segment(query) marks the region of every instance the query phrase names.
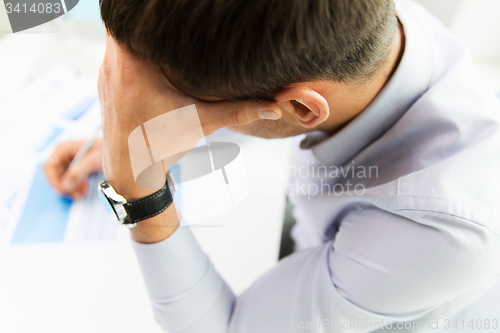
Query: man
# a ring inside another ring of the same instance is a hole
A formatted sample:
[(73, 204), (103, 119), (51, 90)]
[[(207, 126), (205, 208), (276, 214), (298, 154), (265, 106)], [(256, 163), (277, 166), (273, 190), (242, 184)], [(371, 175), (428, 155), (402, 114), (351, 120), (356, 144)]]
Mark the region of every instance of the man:
[[(169, 332), (286, 332), (303, 329), (315, 332), (368, 332), (380, 329), (426, 331), (437, 319), (446, 320), (468, 308), (498, 281), (500, 270), (500, 210), (496, 188), (500, 186), (500, 104), (479, 79), (465, 50), (436, 19), (417, 4), (403, 0), (395, 5), (392, 0), (261, 0), (247, 1), (171, 0), (167, 1), (101, 0), (101, 14), (108, 30), (107, 47), (99, 82), (104, 128), (102, 163), (106, 180), (129, 201), (151, 195), (154, 191), (137, 187), (131, 170), (127, 139), (132, 130), (144, 122), (166, 112), (195, 103), (205, 136), (222, 127), (266, 138), (285, 137), (309, 133), (294, 151), (294, 169), (306, 166), (311, 172), (307, 178), (293, 173), (290, 191), (297, 223), (292, 232), (298, 250), (280, 262), (237, 298), (212, 266), (188, 228), (179, 228), (174, 206), (130, 229), (158, 322)], [(101, 164), (99, 146), (75, 170), (64, 170), (81, 143), (67, 143), (58, 148), (45, 167), (52, 184), (61, 192), (78, 197), (86, 192), (85, 177)], [(489, 318), (489, 326), (498, 328), (498, 318)], [(445, 329), (446, 322), (441, 321), (438, 328)]]

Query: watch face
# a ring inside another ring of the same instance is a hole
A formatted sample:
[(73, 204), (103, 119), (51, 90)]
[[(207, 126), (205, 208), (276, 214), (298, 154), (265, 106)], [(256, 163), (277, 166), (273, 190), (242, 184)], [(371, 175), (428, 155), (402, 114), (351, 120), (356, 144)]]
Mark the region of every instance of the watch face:
[(173, 174), (172, 174), (169, 170), (166, 175), (167, 179), (168, 189), (169, 189), (171, 194), (175, 193), (177, 181)]
[(130, 228), (137, 226), (135, 223), (128, 223), (129, 219), (126, 211), (123, 205), (127, 203), (127, 200), (122, 196), (116, 193), (113, 187), (104, 181), (98, 185), (98, 189), (103, 195), (106, 199), (108, 203), (111, 207), (119, 223), (126, 226)]

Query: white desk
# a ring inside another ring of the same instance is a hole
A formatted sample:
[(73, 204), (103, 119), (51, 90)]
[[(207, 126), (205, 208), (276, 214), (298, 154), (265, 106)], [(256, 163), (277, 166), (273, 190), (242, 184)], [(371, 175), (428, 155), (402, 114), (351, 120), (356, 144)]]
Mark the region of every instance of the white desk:
[[(59, 244), (8, 247), (0, 252), (0, 332), (12, 333), (29, 332), (71, 333), (161, 332), (154, 320), (152, 311), (135, 256), (129, 244), (87, 245), (64, 246)], [(266, 174), (265, 170), (287, 170), (290, 141), (250, 139), (239, 143), (247, 167), (250, 185), (248, 198), (234, 209), (212, 220), (223, 221), (226, 226), (219, 228), (197, 228), (193, 230), (201, 245), (210, 256), (216, 267), (226, 279), (235, 292), (239, 293), (277, 262), (285, 199), (282, 189), (287, 177), (286, 172)], [(58, 62), (65, 62), (73, 65), (85, 72), (96, 76), (104, 50), (104, 36), (102, 28), (62, 19), (58, 24), (59, 33), (6, 35), (0, 41), (0, 98), (10, 94), (31, 79)]]

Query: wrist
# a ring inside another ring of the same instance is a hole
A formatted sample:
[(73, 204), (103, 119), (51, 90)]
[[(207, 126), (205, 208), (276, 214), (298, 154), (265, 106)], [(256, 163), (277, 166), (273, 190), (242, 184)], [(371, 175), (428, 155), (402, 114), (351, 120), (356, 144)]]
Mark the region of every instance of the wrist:
[(103, 172), (106, 180), (116, 191), (119, 194), (129, 201), (139, 199), (151, 195), (159, 189), (149, 189), (141, 187), (136, 184), (131, 165), (128, 147), (125, 147), (117, 145), (109, 145), (117, 148), (107, 149), (108, 145), (104, 144), (103, 147)]
[(156, 243), (164, 240), (172, 235), (179, 226), (179, 221), (174, 203), (172, 203), (166, 210), (158, 215), (146, 220), (139, 222), (135, 228), (130, 229), (133, 240), (139, 243)]
[(147, 189), (140, 187), (136, 185), (132, 177), (132, 181), (127, 181), (122, 177), (105, 176), (108, 183), (115, 189), (117, 193), (124, 197), (128, 202), (146, 197), (158, 191), (158, 189)]
[(112, 177), (117, 173), (108, 173), (107, 174), (108, 179), (100, 184), (101, 191), (107, 199), (114, 211), (119, 222), (130, 227), (132, 236), (135, 241), (141, 243), (154, 243), (159, 242), (167, 238), (175, 231), (179, 224), (176, 208), (172, 200), (173, 191), (170, 187), (171, 181), (166, 182), (163, 188), (159, 190), (144, 189), (132, 183), (123, 181), (127, 179), (122, 173), (119, 178)]

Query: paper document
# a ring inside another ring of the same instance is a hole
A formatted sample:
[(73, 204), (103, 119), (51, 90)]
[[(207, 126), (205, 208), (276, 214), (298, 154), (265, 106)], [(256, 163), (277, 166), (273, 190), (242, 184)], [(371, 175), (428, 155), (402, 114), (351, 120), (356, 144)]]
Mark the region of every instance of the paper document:
[(89, 194), (83, 199), (76, 201), (60, 196), (48, 182), (42, 166), (59, 142), (70, 140), (86, 139), (91, 136), (101, 124), (101, 119), (96, 87), (96, 79), (79, 73), (70, 66), (59, 65), (31, 82), (19, 91), (0, 102), (0, 172), (0, 246), (34, 243), (82, 243), (129, 241), (130, 233), (128, 229), (118, 225), (114, 216), (99, 199), (97, 191), (97, 183), (103, 179), (102, 175), (92, 175), (89, 180)]

